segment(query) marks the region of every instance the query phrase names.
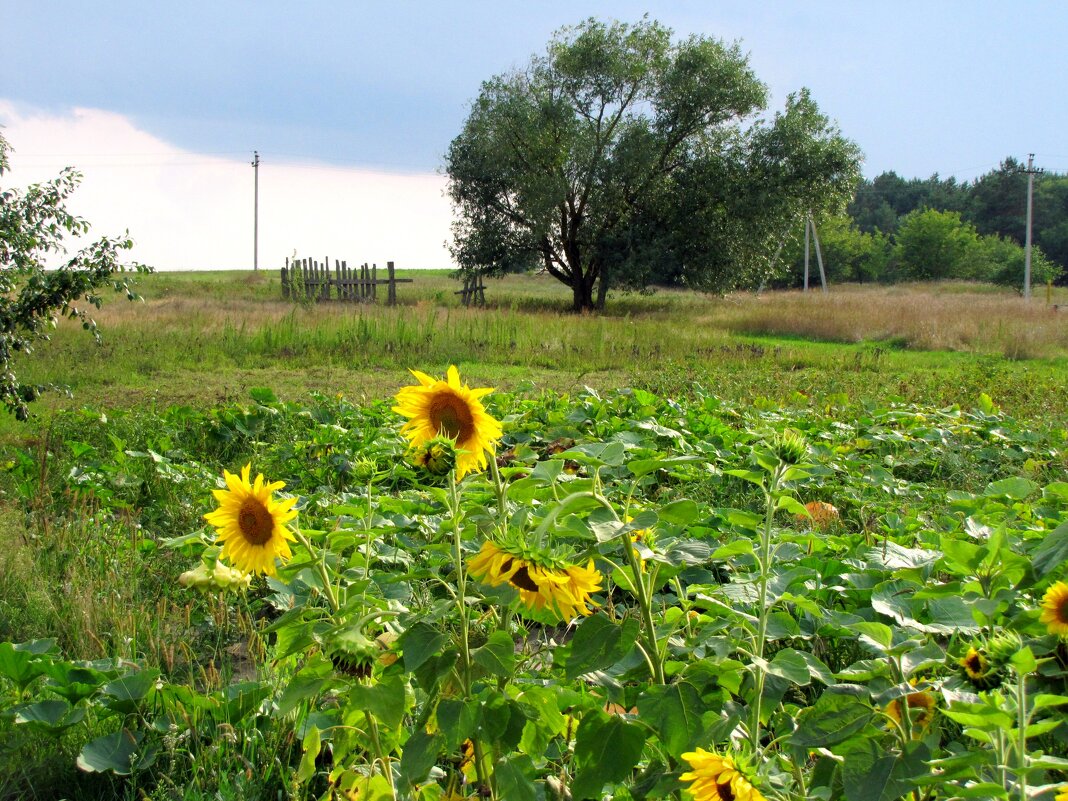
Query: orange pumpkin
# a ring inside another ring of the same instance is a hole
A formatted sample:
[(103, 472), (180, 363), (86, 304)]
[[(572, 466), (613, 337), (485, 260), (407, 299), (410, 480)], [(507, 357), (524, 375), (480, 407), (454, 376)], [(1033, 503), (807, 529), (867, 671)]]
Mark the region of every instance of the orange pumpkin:
[(837, 508), (829, 503), (821, 501), (812, 501), (805, 505), (805, 508), (811, 517), (799, 514), (796, 516), (797, 522), (802, 524), (810, 522), (813, 527), (823, 530), (829, 527), (838, 521), (840, 516)]

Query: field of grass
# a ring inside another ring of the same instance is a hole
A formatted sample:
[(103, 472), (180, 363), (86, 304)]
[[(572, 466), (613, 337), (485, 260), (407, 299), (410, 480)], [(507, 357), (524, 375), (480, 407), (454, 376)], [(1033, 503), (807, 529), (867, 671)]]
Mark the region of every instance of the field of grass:
[[(740, 777), (719, 796), (774, 801), (946, 801), (966, 798), (1053, 801), (1068, 771), (1068, 315), (989, 288), (953, 285), (714, 297), (682, 292), (613, 296), (605, 316), (570, 315), (564, 287), (527, 275), (487, 284), (488, 309), (459, 308), (448, 275), (413, 271), (396, 308), (283, 303), (275, 274), (155, 274), (141, 282), (144, 303), (109, 302), (99, 316), (103, 345), (64, 325), (19, 367), (21, 378), (69, 385), (75, 396), (46, 395), (27, 424), (5, 420), (0, 438), (0, 800), (82, 798), (148, 801), (235, 799), (583, 801), (692, 798), (687, 770), (734, 764)], [(451, 363), (473, 387), (497, 387), (482, 402), (503, 430), (488, 466), (456, 481), (408, 448), (392, 399), (416, 369), (440, 378)], [(246, 465), (284, 484), (265, 507), (233, 507), (239, 531), (260, 513), (289, 530), (289, 546), (271, 529), (272, 576), (235, 576), (205, 515), (218, 506), (223, 473)], [(292, 522), (273, 502), (297, 498)]]
[[(612, 296), (604, 316), (576, 316), (567, 312), (567, 289), (548, 277), (518, 276), (488, 283), (486, 309), (463, 309), (454, 294), (457, 283), (443, 272), (411, 271), (416, 283), (401, 286), (398, 308), (344, 304), (298, 305), (281, 301), (277, 273), (168, 273), (148, 276), (139, 285), (145, 303), (109, 302), (98, 316), (104, 339), (99, 348), (75, 326), (63, 326), (18, 368), (29, 380), (71, 386), (77, 403), (110, 406), (211, 402), (244, 398), (251, 386), (270, 386), (285, 399), (307, 391), (342, 392), (353, 398), (379, 398), (409, 366), (457, 363), (497, 387), (512, 388), (526, 383), (567, 392), (585, 385), (602, 389), (627, 385), (678, 394), (697, 382), (730, 399), (847, 396), (897, 397), (940, 404), (961, 402), (991, 391), (1008, 410), (1028, 414), (1064, 414), (1068, 368), (1068, 315), (1050, 310), (1040, 299), (1028, 305), (1013, 294), (966, 286), (875, 288), (850, 287), (830, 294), (789, 292), (717, 297), (677, 291)], [(61, 398), (45, 402), (44, 408), (71, 405)]]

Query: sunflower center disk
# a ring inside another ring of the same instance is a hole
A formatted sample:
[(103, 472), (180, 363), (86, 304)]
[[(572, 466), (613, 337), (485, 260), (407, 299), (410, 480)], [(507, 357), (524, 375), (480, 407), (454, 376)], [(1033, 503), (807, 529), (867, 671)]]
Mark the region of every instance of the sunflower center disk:
[(245, 541), (254, 546), (260, 546), (266, 543), (271, 539), (274, 527), (274, 520), (267, 508), (259, 500), (250, 497), (244, 501), (237, 515), (238, 526)]
[(429, 415), (431, 424), (439, 434), (461, 442), (470, 437), (473, 427), (473, 420), (468, 406), (462, 399), (455, 396), (440, 396), (435, 399)]
[(729, 781), (721, 783), (717, 783), (716, 788), (719, 798), (723, 801), (735, 801), (735, 795)]
[(509, 580), (511, 584), (517, 588), (535, 592), (539, 591), (539, 586), (530, 576), (526, 566), (522, 566), (516, 571)]

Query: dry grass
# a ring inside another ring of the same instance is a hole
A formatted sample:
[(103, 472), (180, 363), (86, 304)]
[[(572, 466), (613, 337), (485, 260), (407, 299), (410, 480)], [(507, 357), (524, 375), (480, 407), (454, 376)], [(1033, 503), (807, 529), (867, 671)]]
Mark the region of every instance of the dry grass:
[(876, 288), (846, 287), (827, 293), (775, 292), (760, 296), (736, 295), (726, 300), (719, 310), (718, 323), (734, 333), (792, 336), (835, 342), (885, 342), (917, 350), (944, 350), (1004, 355), (1011, 359), (1064, 357), (1068, 352), (1068, 313), (1054, 310), (1041, 299), (1026, 301), (1012, 293), (990, 291), (980, 287), (908, 285)]

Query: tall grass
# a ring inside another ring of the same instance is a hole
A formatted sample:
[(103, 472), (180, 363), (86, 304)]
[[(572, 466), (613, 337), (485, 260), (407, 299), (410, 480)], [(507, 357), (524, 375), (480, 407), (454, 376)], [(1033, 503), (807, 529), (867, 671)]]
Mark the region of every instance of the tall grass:
[(956, 291), (920, 285), (838, 291), (831, 293), (772, 293), (759, 297), (738, 297), (735, 306), (725, 306), (724, 325), (733, 332), (797, 336), (834, 342), (884, 342), (919, 350), (941, 350), (1000, 354), (1010, 358), (1054, 358), (1068, 355), (1068, 316), (1037, 300), (1029, 302), (1016, 295), (956, 287)]
[[(1039, 298), (1027, 304), (1012, 293), (963, 285), (835, 288), (831, 293), (774, 292), (716, 297), (676, 290), (611, 296), (605, 315), (574, 315), (564, 286), (545, 276), (515, 276), (487, 283), (487, 309), (463, 309), (453, 292), (458, 283), (443, 272), (411, 272), (416, 282), (400, 286), (398, 306), (341, 303), (297, 304), (282, 301), (277, 274), (197, 273), (151, 275), (142, 282), (143, 303), (109, 302), (98, 316), (104, 341), (98, 348), (80, 329), (63, 323), (49, 342), (16, 365), (26, 380), (71, 386), (78, 403), (122, 406), (147, 402), (205, 404), (246, 397), (248, 387), (268, 385), (289, 398), (311, 390), (381, 398), (411, 366), (436, 371), (453, 362), (480, 379), (508, 389), (526, 381), (565, 391), (585, 385), (601, 388), (626, 385), (683, 393), (696, 382), (733, 397), (847, 394), (854, 398), (891, 394), (919, 402), (959, 402), (961, 390), (989, 391), (1022, 404), (1015, 411), (1048, 413), (1053, 397), (1068, 383), (1068, 313), (1051, 311)], [(51, 396), (46, 405), (70, 404), (60, 396)]]

